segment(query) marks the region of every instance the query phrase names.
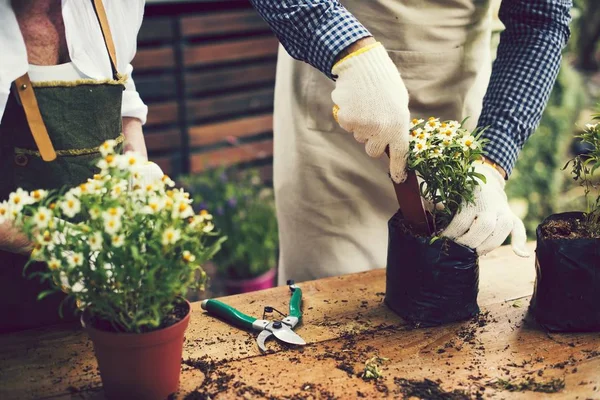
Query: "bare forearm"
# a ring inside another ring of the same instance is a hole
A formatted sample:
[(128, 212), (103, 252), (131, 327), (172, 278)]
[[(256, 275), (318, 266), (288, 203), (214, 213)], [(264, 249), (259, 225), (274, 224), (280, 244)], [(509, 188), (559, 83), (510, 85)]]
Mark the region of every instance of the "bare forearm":
[(122, 121), (123, 127), (123, 133), (125, 137), (124, 150), (127, 151), (133, 151), (138, 153), (147, 159), (147, 151), (143, 134), (142, 124), (140, 120), (136, 118), (130, 117), (123, 117)]
[(373, 37), (367, 37), (358, 40), (347, 47), (339, 53), (335, 59), (336, 63), (345, 57), (364, 47), (368, 46), (377, 42)]
[(0, 225), (0, 250), (7, 251), (20, 254), (29, 255), (34, 247), (24, 234), (17, 229), (10, 222), (6, 222)]

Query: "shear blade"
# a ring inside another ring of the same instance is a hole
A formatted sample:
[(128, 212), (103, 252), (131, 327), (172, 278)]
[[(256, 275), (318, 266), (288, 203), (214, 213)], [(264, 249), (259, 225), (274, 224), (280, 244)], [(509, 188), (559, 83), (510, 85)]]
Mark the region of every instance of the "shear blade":
[(279, 329), (272, 332), (278, 340), (289, 344), (298, 345), (305, 345), (306, 343), (302, 338), (290, 329)]
[(257, 339), (257, 343), (259, 348), (262, 352), (266, 352), (267, 350), (265, 346), (265, 341), (270, 337), (273, 335), (270, 331), (264, 330), (258, 335)]

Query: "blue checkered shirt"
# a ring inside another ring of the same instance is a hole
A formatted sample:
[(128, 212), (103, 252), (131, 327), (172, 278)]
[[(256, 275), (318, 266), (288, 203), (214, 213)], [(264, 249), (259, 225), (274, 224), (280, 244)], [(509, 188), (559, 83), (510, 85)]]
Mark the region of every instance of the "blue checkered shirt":
[[(527, 139), (537, 127), (559, 70), (561, 61), (561, 52), (570, 35), (569, 26), (572, 0), (503, 0), (500, 11), (500, 18), (506, 28), (502, 34), (490, 83), (484, 101), (479, 126), (488, 128), (483, 134), (489, 141), (485, 149), (489, 158), (499, 164), (510, 174), (513, 168), (520, 150)], [(250, 0), (257, 10), (270, 25), (289, 54), (293, 57), (311, 64), (333, 79), (331, 68), (338, 54), (348, 46), (361, 38), (371, 36), (368, 30), (336, 0)]]

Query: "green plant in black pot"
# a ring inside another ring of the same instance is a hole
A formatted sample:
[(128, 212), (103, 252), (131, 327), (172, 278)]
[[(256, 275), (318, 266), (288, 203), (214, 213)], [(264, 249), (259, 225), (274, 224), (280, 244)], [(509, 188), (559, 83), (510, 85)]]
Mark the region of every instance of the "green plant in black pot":
[(531, 303), (531, 311), (538, 322), (551, 331), (600, 331), (600, 195), (599, 182), (595, 172), (600, 166), (600, 124), (588, 124), (579, 138), (590, 150), (586, 154), (578, 155), (568, 162), (565, 168), (572, 167), (573, 178), (583, 186), (588, 209), (584, 212), (570, 212), (551, 215), (539, 225), (537, 230), (536, 269), (537, 275), (534, 294)]
[(411, 130), (410, 152), (408, 162), (409, 170), (414, 171), (421, 180), (420, 194), (426, 204), (436, 205), (427, 208), (431, 235), (417, 234), (400, 210), (389, 221), (389, 243), (388, 248), (386, 304), (403, 318), (419, 326), (432, 326), (470, 318), (480, 312), (477, 303), (479, 268), (477, 252), (440, 235), (464, 204), (473, 204), (475, 190), (480, 183), (485, 181), (485, 177), (477, 172), (473, 164), (483, 156), (481, 131), (468, 132), (457, 120), (443, 122), (431, 117), (428, 121), (414, 120)]
[(273, 286), (275, 276), (278, 245), (278, 230), (274, 204), (273, 190), (262, 183), (258, 170), (254, 169), (243, 170), (218, 168), (207, 171), (201, 174), (187, 177), (182, 180), (192, 194), (196, 204), (213, 212), (215, 224), (220, 225), (220, 232), (227, 237), (214, 261), (220, 273), (225, 280), (225, 286), (229, 293), (239, 293), (269, 288)]

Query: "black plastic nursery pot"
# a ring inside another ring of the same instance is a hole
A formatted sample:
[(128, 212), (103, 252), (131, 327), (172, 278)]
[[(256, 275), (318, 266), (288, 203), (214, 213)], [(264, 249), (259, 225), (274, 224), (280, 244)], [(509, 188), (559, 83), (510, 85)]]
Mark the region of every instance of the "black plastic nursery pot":
[(572, 212), (552, 215), (537, 227), (536, 270), (536, 279), (534, 292), (530, 305), (530, 311), (537, 322), (549, 331), (560, 332), (583, 332), (600, 331), (600, 239), (592, 239), (580, 238), (575, 239), (559, 238), (548, 238), (543, 232), (543, 228), (549, 221), (572, 221), (583, 217), (582, 213)]
[(385, 302), (389, 308), (404, 319), (418, 326), (426, 327), (470, 319), (480, 312), (477, 302), (479, 277), (478, 256), (474, 250), (456, 243), (446, 238), (441, 238), (431, 243), (431, 237), (420, 237), (413, 234), (406, 228), (402, 215), (399, 210), (388, 222), (389, 234), (386, 281), (386, 291)]

